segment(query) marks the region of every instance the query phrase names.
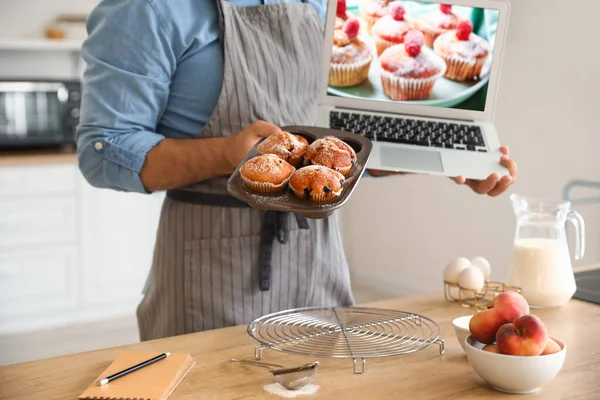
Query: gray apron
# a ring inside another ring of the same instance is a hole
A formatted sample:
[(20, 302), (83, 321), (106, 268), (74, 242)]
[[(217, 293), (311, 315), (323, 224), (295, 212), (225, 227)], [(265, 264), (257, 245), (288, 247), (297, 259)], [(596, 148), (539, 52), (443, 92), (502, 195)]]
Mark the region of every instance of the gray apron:
[[(328, 219), (308, 220), (292, 214), (260, 211), (249, 207), (230, 196), (226, 190), (227, 176), (168, 192), (162, 208), (150, 277), (144, 297), (137, 311), (141, 340), (149, 340), (247, 323), (262, 315), (287, 309), (311, 306), (347, 306), (355, 304), (350, 287), (349, 272), (338, 227), (337, 213)], [(280, 126), (291, 125), (314, 125), (315, 108), (318, 102), (323, 25), (314, 8), (308, 3), (285, 3), (236, 8), (225, 0), (218, 0), (224, 63), (224, 79), (221, 93), (216, 107), (200, 136), (204, 138), (235, 135), (258, 119)]]

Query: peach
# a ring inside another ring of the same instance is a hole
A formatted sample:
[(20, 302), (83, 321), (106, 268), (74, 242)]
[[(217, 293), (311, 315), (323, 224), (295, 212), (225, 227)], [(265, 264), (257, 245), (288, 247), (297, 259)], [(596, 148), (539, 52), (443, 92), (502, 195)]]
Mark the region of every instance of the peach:
[(483, 347), (483, 349), (481, 350), (493, 353), (502, 354), (496, 344), (490, 344)]
[(512, 322), (518, 318), (528, 314), (530, 311), (529, 306), (525, 298), (519, 293), (512, 291), (508, 291), (500, 294), (494, 298), (488, 308), (492, 308), (497, 311), (501, 318), (505, 323)]
[(496, 342), (499, 349), (503, 354), (519, 356), (538, 356), (543, 352), (549, 339), (546, 327), (540, 319), (533, 315), (526, 315), (516, 319), (514, 322), (502, 325), (498, 330), (496, 334)]
[(502, 320), (500, 316), (495, 309), (488, 309), (477, 313), (471, 319), (469, 323), (469, 331), (473, 338), (479, 342), (485, 344), (491, 344), (495, 342), (496, 338), (496, 332), (506, 321)]
[(541, 355), (547, 355), (556, 353), (562, 350), (560, 346), (554, 339), (550, 338), (548, 338), (548, 340), (544, 349)]

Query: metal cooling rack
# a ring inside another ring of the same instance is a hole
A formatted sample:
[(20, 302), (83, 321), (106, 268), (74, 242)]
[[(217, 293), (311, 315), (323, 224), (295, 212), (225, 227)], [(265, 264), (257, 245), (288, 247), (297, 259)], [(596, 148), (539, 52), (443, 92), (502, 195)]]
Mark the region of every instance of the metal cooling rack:
[(440, 339), (440, 328), (434, 321), (420, 315), (394, 310), (354, 307), (340, 307), (336, 308), (305, 308), (289, 310), (266, 315), (255, 320), (248, 326), (248, 334), (260, 343), (255, 350), (255, 358), (260, 361), (263, 349), (270, 349), (304, 356), (353, 359), (354, 373), (360, 374), (364, 372), (367, 358), (394, 356), (415, 352), (436, 343), (440, 348), (440, 355), (445, 351), (444, 341)]

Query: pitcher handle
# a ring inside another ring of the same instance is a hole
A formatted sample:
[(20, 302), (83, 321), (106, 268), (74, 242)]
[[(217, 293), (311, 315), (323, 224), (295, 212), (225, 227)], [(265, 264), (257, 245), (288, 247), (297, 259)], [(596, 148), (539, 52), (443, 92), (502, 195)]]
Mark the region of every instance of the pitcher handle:
[(567, 219), (574, 225), (575, 229), (576, 240), (575, 251), (575, 260), (579, 260), (584, 257), (585, 249), (585, 224), (583, 219), (581, 215), (575, 211), (571, 210), (567, 215)]

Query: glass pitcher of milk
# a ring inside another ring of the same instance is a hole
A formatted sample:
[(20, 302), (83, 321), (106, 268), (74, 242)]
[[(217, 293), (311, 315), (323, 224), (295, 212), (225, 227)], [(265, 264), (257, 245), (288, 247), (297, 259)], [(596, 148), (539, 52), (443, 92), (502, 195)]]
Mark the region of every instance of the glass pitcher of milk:
[(575, 227), (575, 260), (582, 259), (585, 249), (584, 220), (576, 211), (572, 210), (570, 202), (566, 201), (532, 198), (512, 194), (510, 197), (517, 220), (512, 262), (509, 270), (508, 285), (522, 288), (521, 294), (525, 297), (532, 308), (558, 307), (567, 304), (576, 291), (576, 285), (566, 233), (566, 222), (571, 221)]

